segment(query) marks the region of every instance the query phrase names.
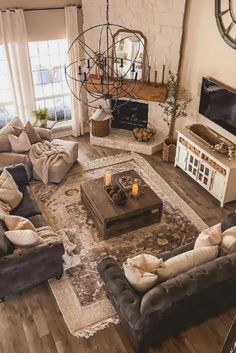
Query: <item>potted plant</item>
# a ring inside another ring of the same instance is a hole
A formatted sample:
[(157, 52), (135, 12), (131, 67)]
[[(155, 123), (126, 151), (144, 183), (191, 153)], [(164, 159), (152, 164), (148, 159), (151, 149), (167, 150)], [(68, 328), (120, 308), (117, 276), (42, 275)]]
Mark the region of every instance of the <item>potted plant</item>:
[(49, 113), (47, 108), (46, 107), (44, 108), (39, 108), (36, 110), (32, 111), (32, 115), (35, 117), (37, 122), (38, 122), (39, 126), (45, 126), (47, 123), (47, 121), (49, 117)]
[(187, 91), (181, 88), (180, 83), (180, 78), (178, 74), (173, 72), (169, 71), (169, 77), (167, 85), (168, 92), (166, 102), (158, 104), (164, 109), (164, 119), (169, 127), (169, 131), (167, 136), (163, 143), (163, 147), (162, 158), (165, 161), (169, 162), (173, 162), (175, 158), (176, 149), (175, 128), (176, 120), (179, 118), (188, 116), (186, 111), (188, 105), (191, 101), (191, 99), (187, 97)]

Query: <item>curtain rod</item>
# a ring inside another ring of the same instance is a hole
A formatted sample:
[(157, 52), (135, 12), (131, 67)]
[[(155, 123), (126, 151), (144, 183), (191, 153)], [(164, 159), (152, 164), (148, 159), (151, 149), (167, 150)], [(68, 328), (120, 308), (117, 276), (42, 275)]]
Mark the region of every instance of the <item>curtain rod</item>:
[[(23, 9), (23, 11), (34, 11), (49, 10), (55, 10), (64, 9), (64, 7), (52, 7), (50, 8), (33, 8)], [(81, 9), (82, 7), (81, 5), (77, 5), (77, 9)], [(0, 9), (1, 12), (6, 12), (7, 9), (3, 9), (3, 10)], [(14, 11), (14, 9), (9, 9), (10, 11)]]

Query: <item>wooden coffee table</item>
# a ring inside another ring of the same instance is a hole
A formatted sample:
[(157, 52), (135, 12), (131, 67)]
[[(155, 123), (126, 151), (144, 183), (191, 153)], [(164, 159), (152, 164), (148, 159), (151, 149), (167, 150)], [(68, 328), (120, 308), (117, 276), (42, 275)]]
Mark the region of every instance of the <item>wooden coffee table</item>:
[[(122, 205), (117, 205), (112, 202), (103, 187), (103, 178), (96, 179), (92, 179), (81, 183), (81, 198), (88, 212), (93, 219), (98, 229), (105, 239), (114, 236), (152, 224), (160, 221), (162, 212), (162, 200), (154, 193), (150, 187), (146, 185), (144, 192), (138, 199), (134, 199), (127, 193), (128, 198), (126, 203)], [(146, 184), (138, 174), (133, 170), (130, 170), (113, 175), (113, 179), (116, 180), (123, 175), (129, 175), (135, 178), (141, 179), (142, 184)]]

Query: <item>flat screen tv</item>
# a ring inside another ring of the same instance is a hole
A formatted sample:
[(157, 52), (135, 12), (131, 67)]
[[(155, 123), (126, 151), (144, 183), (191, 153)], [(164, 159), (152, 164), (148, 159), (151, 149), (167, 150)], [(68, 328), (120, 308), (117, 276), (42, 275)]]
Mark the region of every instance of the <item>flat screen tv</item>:
[(236, 135), (236, 92), (225, 87), (223, 85), (212, 80), (204, 77), (202, 81), (200, 101), (199, 109), (199, 113), (203, 115), (209, 119), (234, 135)]

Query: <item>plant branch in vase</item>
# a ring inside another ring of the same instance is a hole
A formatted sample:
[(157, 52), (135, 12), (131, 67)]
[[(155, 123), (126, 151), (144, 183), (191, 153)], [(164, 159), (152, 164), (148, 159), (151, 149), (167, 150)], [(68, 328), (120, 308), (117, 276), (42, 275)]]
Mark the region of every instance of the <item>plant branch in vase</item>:
[(167, 124), (169, 128), (169, 131), (167, 136), (163, 143), (163, 150), (162, 157), (164, 161), (170, 162), (174, 162), (175, 157), (176, 147), (175, 130), (176, 120), (182, 117), (187, 117), (187, 108), (190, 103), (192, 99), (188, 97), (189, 95), (187, 91), (180, 86), (180, 77), (178, 73), (174, 73), (169, 70), (169, 76), (167, 84), (167, 88), (168, 92), (166, 101), (163, 103), (159, 103), (159, 106), (163, 108), (164, 116), (164, 120)]

